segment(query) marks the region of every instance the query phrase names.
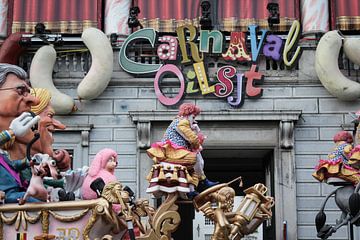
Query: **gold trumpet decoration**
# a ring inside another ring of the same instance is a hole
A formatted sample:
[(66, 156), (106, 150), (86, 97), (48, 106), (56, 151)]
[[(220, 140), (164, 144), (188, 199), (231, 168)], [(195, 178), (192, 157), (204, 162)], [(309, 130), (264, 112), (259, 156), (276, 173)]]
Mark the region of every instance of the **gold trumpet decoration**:
[[(227, 183), (217, 185), (210, 188), (199, 194), (194, 200), (194, 205), (197, 211), (201, 211), (208, 218), (215, 222), (215, 227), (211, 240), (238, 240), (247, 235), (252, 233), (266, 220), (272, 217), (272, 213), (271, 209), (274, 205), (274, 198), (266, 195), (267, 189), (263, 184), (259, 183), (245, 190), (246, 195), (241, 202), (236, 211), (233, 211), (235, 192), (229, 185), (238, 180), (242, 183), (241, 176)], [(213, 207), (215, 202), (216, 207)]]

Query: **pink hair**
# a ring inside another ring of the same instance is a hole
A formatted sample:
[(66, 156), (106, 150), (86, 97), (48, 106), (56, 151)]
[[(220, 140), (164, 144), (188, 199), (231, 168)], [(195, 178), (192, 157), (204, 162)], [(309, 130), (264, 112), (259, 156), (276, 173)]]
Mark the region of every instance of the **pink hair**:
[(349, 132), (345, 131), (341, 131), (337, 133), (336, 133), (334, 137), (333, 136), (333, 141), (336, 142), (340, 141), (344, 141), (348, 143), (352, 143), (353, 141), (353, 137)]
[(184, 103), (180, 105), (179, 110), (178, 116), (183, 116), (185, 117), (190, 115), (193, 114), (196, 116), (200, 114), (201, 110), (199, 107), (192, 103)]
[(85, 199), (93, 199), (97, 198), (97, 196), (95, 192), (90, 188), (91, 183), (97, 178), (100, 177), (104, 180), (105, 184), (106, 184), (112, 181), (117, 181), (116, 176), (112, 173), (106, 170), (105, 167), (108, 161), (111, 157), (113, 157), (117, 160), (117, 154), (114, 150), (107, 148), (105, 148), (98, 152), (95, 157), (91, 163), (88, 174), (85, 178), (82, 186), (81, 189), (82, 198)]
[(109, 148), (104, 148), (106, 149), (103, 149), (97, 153), (90, 166), (88, 174), (93, 177), (94, 176), (99, 175), (97, 174), (101, 171), (100, 170), (104, 169), (108, 161), (111, 157), (114, 157), (116, 160), (117, 162), (117, 154), (114, 150)]

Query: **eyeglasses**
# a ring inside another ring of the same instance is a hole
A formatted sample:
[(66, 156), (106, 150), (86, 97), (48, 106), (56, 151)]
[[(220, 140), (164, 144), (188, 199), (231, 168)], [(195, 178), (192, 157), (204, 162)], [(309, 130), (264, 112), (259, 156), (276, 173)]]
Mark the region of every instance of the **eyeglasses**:
[(1, 89), (0, 87), (0, 91), (3, 90), (15, 90), (20, 96), (24, 96), (25, 98), (29, 93), (30, 95), (31, 90), (28, 86), (24, 85), (18, 85), (20, 86), (9, 88), (3, 88)]

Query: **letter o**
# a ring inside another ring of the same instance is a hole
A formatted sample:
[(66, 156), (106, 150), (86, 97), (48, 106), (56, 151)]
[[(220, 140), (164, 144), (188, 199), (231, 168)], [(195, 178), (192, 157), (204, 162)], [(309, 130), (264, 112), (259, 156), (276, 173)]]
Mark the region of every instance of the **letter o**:
[[(155, 77), (154, 84), (155, 93), (159, 101), (163, 104), (168, 106), (173, 105), (174, 105), (180, 101), (183, 96), (185, 89), (185, 81), (182, 73), (178, 67), (172, 64), (166, 64), (161, 67), (158, 71)], [(180, 82), (180, 88), (179, 92), (175, 97), (171, 98), (164, 96), (160, 89), (159, 84), (159, 83), (166, 74), (167, 72), (171, 72), (177, 76)]]

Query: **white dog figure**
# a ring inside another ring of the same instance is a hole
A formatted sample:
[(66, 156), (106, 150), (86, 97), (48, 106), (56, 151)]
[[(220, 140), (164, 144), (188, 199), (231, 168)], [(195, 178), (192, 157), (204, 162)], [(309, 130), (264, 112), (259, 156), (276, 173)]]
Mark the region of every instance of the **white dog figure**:
[(21, 205), (25, 203), (28, 197), (30, 196), (45, 202), (49, 200), (49, 191), (45, 187), (43, 183), (43, 178), (47, 176), (52, 177), (55, 179), (59, 179), (62, 177), (58, 173), (56, 166), (56, 161), (47, 154), (35, 154), (30, 162), (30, 164), (32, 175), (29, 185), (25, 194), (23, 198), (19, 199), (19, 204)]

